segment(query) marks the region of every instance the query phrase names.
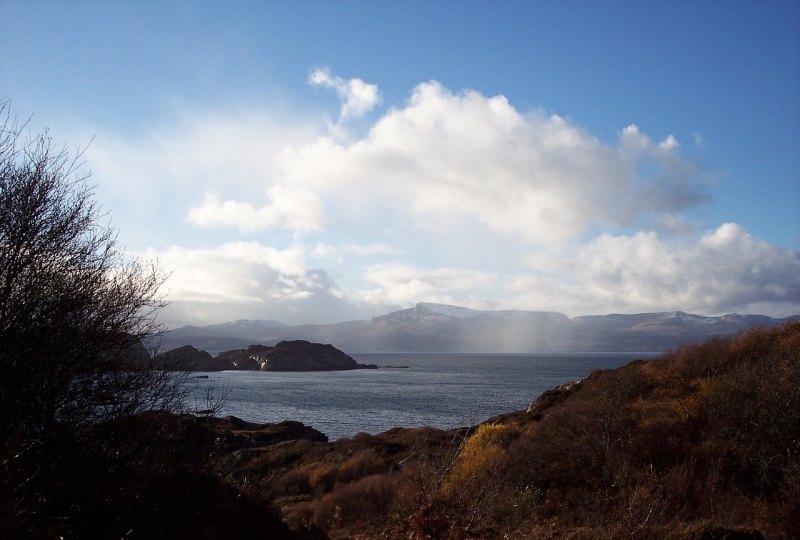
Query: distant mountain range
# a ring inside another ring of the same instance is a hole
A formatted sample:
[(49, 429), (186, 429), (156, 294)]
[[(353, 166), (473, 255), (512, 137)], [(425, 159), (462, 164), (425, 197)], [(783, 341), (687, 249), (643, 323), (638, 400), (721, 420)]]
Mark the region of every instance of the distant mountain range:
[(302, 340), (330, 344), (346, 352), (491, 352), (505, 353), (526, 352), (626, 352), (665, 351), (714, 336), (729, 336), (754, 326), (775, 326), (791, 320), (800, 320), (800, 316), (777, 319), (761, 315), (746, 315), (732, 314), (716, 317), (709, 317), (678, 312), (584, 316), (570, 318), (563, 314), (554, 312), (510, 311), (484, 311), (454, 306), (419, 302), (416, 306), (370, 319), (322, 325), (286, 325), (276, 321), (262, 320), (243, 320), (206, 326), (184, 326), (165, 333), (160, 348), (164, 351), (188, 344), (213, 354), (227, 350), (244, 348), (252, 344), (274, 345), (282, 340)]

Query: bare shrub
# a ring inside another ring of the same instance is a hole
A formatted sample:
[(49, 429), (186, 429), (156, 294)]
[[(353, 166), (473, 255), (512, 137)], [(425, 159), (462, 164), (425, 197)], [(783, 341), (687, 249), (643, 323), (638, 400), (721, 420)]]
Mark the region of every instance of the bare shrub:
[(142, 341), (161, 330), (155, 315), (164, 304), (158, 292), (164, 278), (154, 265), (126, 257), (116, 242), (116, 232), (106, 224), (81, 170), (80, 156), (55, 149), (46, 133), (23, 142), (21, 135), (23, 128), (10, 118), (7, 103), (0, 101), (0, 113), (7, 117), (0, 127), (0, 447), (4, 446), (10, 436), (42, 441), (69, 434), (86, 425), (151, 409), (169, 409), (177, 407), (185, 397), (174, 377), (152, 369), (142, 351)]
[(331, 529), (344, 528), (363, 532), (366, 528), (382, 528), (393, 504), (398, 484), (397, 474), (387, 473), (367, 476), (346, 484), (338, 484), (333, 491), (325, 495), (313, 505), (315, 522), (322, 528), (327, 530)]
[(728, 463), (739, 480), (759, 489), (773, 492), (784, 481), (784, 473), (800, 460), (800, 356), (799, 351), (761, 351), (766, 355), (757, 362), (753, 361), (741, 365), (716, 384), (708, 398), (706, 423), (714, 429), (720, 449), (728, 458)]

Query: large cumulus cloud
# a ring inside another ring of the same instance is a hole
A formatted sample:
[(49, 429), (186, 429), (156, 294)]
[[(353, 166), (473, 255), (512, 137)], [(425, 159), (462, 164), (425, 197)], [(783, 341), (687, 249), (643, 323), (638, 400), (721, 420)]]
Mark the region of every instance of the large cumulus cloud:
[[(307, 145), (285, 149), (279, 161), (285, 181), (324, 193), (331, 207), (339, 200), (344, 207), (366, 197), (380, 205), (415, 218), (421, 223), (452, 231), (468, 221), (476, 221), (498, 234), (513, 235), (538, 244), (558, 243), (577, 236), (592, 226), (629, 226), (650, 211), (680, 213), (704, 199), (702, 178), (694, 166), (676, 156), (677, 142), (671, 136), (660, 143), (653, 142), (634, 125), (621, 130), (617, 145), (604, 144), (579, 126), (559, 116), (518, 112), (503, 96), (487, 97), (473, 90), (455, 94), (435, 81), (417, 85), (405, 107), (391, 109), (377, 121), (365, 136), (346, 143), (333, 136), (321, 137)], [(651, 174), (638, 174), (645, 165)]]
[(148, 250), (144, 255), (157, 259), (169, 276), (164, 290), (171, 302), (164, 315), (165, 322), (177, 324), (192, 320), (196, 323), (209, 323), (246, 318), (253, 319), (274, 319), (289, 323), (326, 322), (330, 313), (354, 317), (362, 312), (349, 302), (324, 270), (308, 267), (304, 246), (297, 244), (282, 250), (252, 242), (237, 242), (227, 243), (208, 249), (173, 246), (163, 250)]
[(542, 272), (517, 276), (514, 288), (520, 294), (519, 301), (523, 304), (553, 307), (560, 305), (562, 310), (583, 313), (683, 310), (706, 314), (720, 314), (730, 312), (768, 312), (775, 315), (797, 314), (800, 306), (800, 254), (757, 240), (736, 223), (726, 223), (694, 239), (664, 237), (650, 230), (628, 235), (603, 234), (587, 243), (576, 247), (573, 252), (548, 264), (539, 257), (531, 258), (531, 265)]
[(139, 137), (99, 137), (87, 156), (108, 195), (138, 227), (123, 223), (123, 231), (135, 230), (172, 274), (168, 284), (175, 318), (203, 322), (236, 318), (275, 318), (295, 322), (328, 322), (364, 316), (419, 301), (435, 301), (484, 308), (548, 309), (577, 314), (681, 309), (708, 314), (730, 311), (757, 311), (777, 315), (800, 311), (800, 254), (754, 238), (736, 223), (703, 225), (703, 204), (711, 201), (704, 168), (685, 156), (677, 137), (653, 138), (637, 125), (621, 126), (615, 140), (603, 141), (567, 117), (538, 111), (519, 111), (504, 96), (486, 96), (474, 90), (455, 92), (432, 80), (418, 85), (404, 103), (379, 111), (381, 96), (377, 86), (358, 79), (345, 80), (322, 68), (311, 73), (310, 84), (335, 91), (342, 101), (337, 123), (306, 114), (289, 119), (269, 109), (194, 114)]

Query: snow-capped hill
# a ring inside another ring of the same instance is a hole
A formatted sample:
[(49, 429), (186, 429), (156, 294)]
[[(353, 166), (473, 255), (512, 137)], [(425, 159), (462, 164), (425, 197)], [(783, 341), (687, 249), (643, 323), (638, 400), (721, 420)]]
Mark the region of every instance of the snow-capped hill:
[(240, 319), (232, 322), (219, 324), (213, 326), (233, 328), (244, 330), (271, 328), (284, 328), (289, 325), (273, 320), (256, 320)]
[(251, 339), (264, 339), (268, 336), (272, 336), (289, 326), (273, 320), (251, 320), (242, 319), (234, 321), (204, 326), (184, 326), (167, 332), (164, 336), (165, 341), (170, 344), (178, 338), (200, 336)]
[(664, 313), (664, 319), (676, 319), (684, 323), (704, 325), (713, 324), (717, 323), (720, 318), (718, 317), (709, 317), (690, 314), (680, 311), (674, 311), (672, 312)]
[(569, 318), (560, 312), (538, 311), (506, 310), (497, 311), (485, 310), (478, 310), (470, 308), (425, 302), (421, 302), (416, 304), (415, 308), (409, 309), (422, 316), (442, 316), (454, 319), (471, 319), (479, 317), (487, 317), (503, 319), (536, 319), (541, 321), (548, 320), (558, 322), (569, 323)]
[(312, 342), (329, 343), (345, 351), (508, 352), (633, 351), (660, 351), (674, 349), (684, 344), (700, 341), (711, 336), (729, 336), (756, 325), (769, 327), (800, 318), (775, 319), (766, 316), (729, 314), (717, 317), (709, 317), (677, 311), (654, 313), (599, 315), (569, 318), (562, 313), (527, 311), (485, 311), (450, 305), (423, 302), (411, 307), (366, 320), (326, 325), (309, 325), (289, 326), (273, 321), (254, 321), (242, 320), (203, 327), (183, 327), (164, 334), (164, 350), (188, 344), (211, 351), (243, 348), (254, 343), (273, 345), (282, 340), (306, 340)]
[(478, 317), (485, 312), (460, 307), (429, 303), (418, 303), (413, 307), (395, 311), (372, 319), (373, 324), (383, 325), (389, 323), (405, 323), (414, 322), (418, 323), (424, 321), (443, 321), (459, 319), (468, 319)]
[(433, 313), (453, 318), (462, 319), (470, 318), (479, 316), (488, 312), (463, 307), (432, 303), (422, 302), (416, 304), (415, 308), (419, 311), (420, 307)]

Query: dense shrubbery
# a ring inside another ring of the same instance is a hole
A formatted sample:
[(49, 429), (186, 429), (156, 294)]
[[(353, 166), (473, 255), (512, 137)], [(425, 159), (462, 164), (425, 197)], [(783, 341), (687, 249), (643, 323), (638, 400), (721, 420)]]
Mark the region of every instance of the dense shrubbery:
[(276, 499), (293, 529), (338, 537), (462, 538), (469, 537), (553, 537), (557, 533), (576, 538), (722, 538), (734, 533), (743, 537), (795, 537), (800, 533), (798, 513), (800, 506), (800, 323), (781, 328), (752, 330), (733, 339), (718, 339), (683, 348), (648, 362), (637, 361), (617, 370), (595, 372), (578, 384), (544, 395), (530, 411), (506, 415), (472, 430), (441, 432), (434, 430), (396, 430), (377, 436), (361, 436), (330, 444), (294, 442), (251, 457), (243, 467), (260, 475), (249, 477)]
[(539, 502), (531, 521), (556, 520), (561, 527), (594, 527), (608, 535), (649, 537), (711, 523), (732, 529), (741, 528), (796, 535), (798, 531), (796, 472), (800, 458), (800, 384), (800, 324), (779, 329), (750, 331), (732, 340), (713, 340), (704, 344), (686, 347), (654, 361), (633, 363), (613, 372), (597, 372), (582, 382), (573, 394), (543, 414), (540, 422), (520, 425), (521, 436), (509, 452), (509, 462), (515, 469), (516, 477), (539, 493)]
[(56, 449), (39, 446), (5, 461), (2, 468), (2, 505), (12, 513), (1, 515), (0, 529), (4, 538), (258, 538), (294, 538), (264, 498), (245, 496), (232, 484), (214, 472), (212, 465), (220, 453), (215, 444), (215, 433), (198, 424), (194, 419), (163, 413), (148, 413), (104, 423), (82, 433), (68, 446)]

